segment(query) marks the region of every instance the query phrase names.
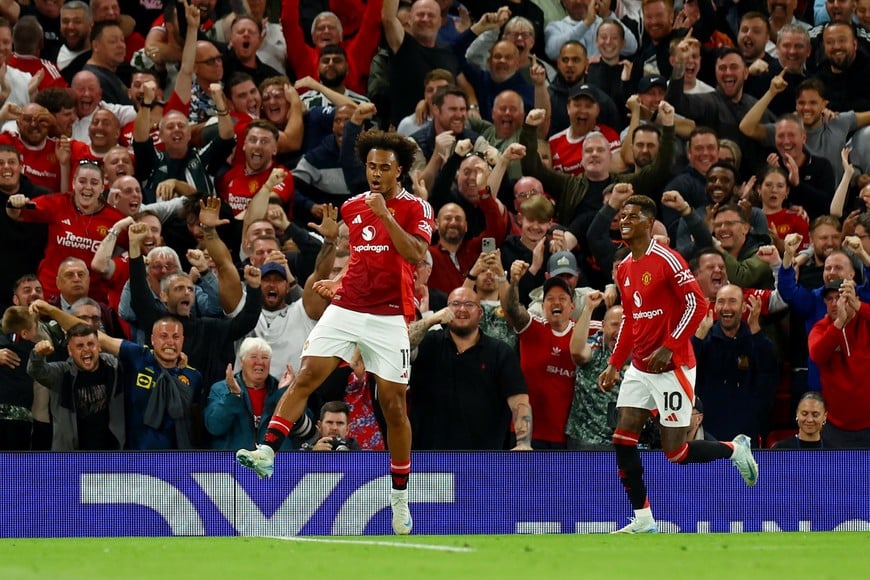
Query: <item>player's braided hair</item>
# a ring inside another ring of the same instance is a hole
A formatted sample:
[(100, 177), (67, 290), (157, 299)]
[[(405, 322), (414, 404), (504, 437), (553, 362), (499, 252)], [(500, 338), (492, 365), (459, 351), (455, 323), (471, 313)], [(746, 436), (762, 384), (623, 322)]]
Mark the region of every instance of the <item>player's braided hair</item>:
[(361, 134), (357, 140), (356, 151), (360, 160), (365, 164), (369, 152), (374, 149), (387, 150), (392, 151), (403, 174), (407, 174), (412, 166), (417, 148), (417, 144), (397, 133), (389, 132), (384, 132), (380, 130), (372, 129)]

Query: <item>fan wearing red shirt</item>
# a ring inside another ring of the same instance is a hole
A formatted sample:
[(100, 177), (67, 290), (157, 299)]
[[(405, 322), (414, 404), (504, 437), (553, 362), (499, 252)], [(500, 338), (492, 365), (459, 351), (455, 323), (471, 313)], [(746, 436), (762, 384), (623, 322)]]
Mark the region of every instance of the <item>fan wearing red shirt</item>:
[(358, 33), (351, 39), (345, 41), (341, 22), (334, 12), (322, 12), (314, 18), (311, 34), (314, 47), (309, 46), (301, 29), (300, 14), (300, 0), (283, 0), (281, 10), (281, 22), (287, 47), (288, 61), (298, 80), (304, 77), (318, 78), (320, 52), (325, 46), (338, 44), (344, 49), (348, 57), (348, 72), (345, 82), (346, 88), (365, 95), (367, 87), (366, 81), (372, 61), (377, 51), (381, 38), (381, 18), (382, 0), (367, 0)]
[[(59, 266), (68, 256), (82, 259), (86, 264), (90, 264), (100, 244), (115, 223), (124, 217), (121, 213), (104, 203), (101, 198), (103, 187), (103, 173), (99, 166), (88, 162), (77, 167), (73, 182), (73, 194), (61, 193), (43, 196), (30, 200), (20, 194), (10, 196), (6, 210), (9, 217), (17, 221), (48, 224), (48, 241), (43, 259), (39, 264), (37, 274), (43, 287), (46, 300), (52, 300), (59, 295), (56, 283)], [(100, 276), (93, 275), (89, 296), (99, 301), (106, 302), (106, 288)], [(26, 204), (34, 204), (29, 209)]]
[(400, 177), (412, 167), (417, 144), (399, 135), (373, 130), (359, 136), (356, 151), (365, 165), (370, 191), (353, 197), (343, 204), (341, 213), (349, 229), (350, 260), (345, 270), (333, 280), (316, 282), (315, 288), (322, 296), (331, 296), (332, 300), (303, 348), (301, 368), (293, 382), (281, 399), (269, 424), (264, 440), (254, 451), (243, 449), (237, 452), (238, 461), (262, 477), (270, 477), (273, 471), (274, 455), (305, 408), (307, 399), (343, 360), (350, 363), (358, 347), (367, 370), (375, 376), (381, 405), (386, 419), (390, 459), (392, 522), (394, 533), (410, 534), (412, 521), (408, 505), (407, 486), (410, 469), (411, 429), (405, 405), (405, 395), (410, 369), (410, 349), (407, 321), (414, 316), (414, 266), (424, 260), (433, 229), (432, 206), (402, 188)]
[(7, 143), (16, 147), (22, 155), (22, 171), (34, 184), (47, 188), (51, 191), (61, 191), (60, 174), (60, 166), (56, 154), (57, 140), (48, 136), (50, 129), (55, 123), (54, 116), (43, 106), (32, 102), (23, 107), (17, 121), (18, 133), (6, 133), (0, 134), (0, 143)]
[[(654, 409), (660, 416), (662, 448), (669, 461), (681, 464), (708, 462), (730, 457), (748, 486), (757, 483), (758, 469), (750, 450), (749, 437), (740, 434), (731, 442), (686, 440), (694, 403), (695, 359), (690, 339), (706, 314), (706, 302), (699, 285), (683, 259), (677, 252), (660, 244), (651, 237), (657, 211), (656, 203), (646, 196), (634, 195), (627, 199), (620, 213), (620, 232), (632, 252), (618, 266), (615, 282), (622, 296), (624, 311), (613, 354), (599, 378), (599, 386), (606, 391), (615, 386), (621, 369), (630, 356), (633, 361), (622, 380), (617, 401), (617, 424), (613, 437), (619, 475), (635, 513), (635, 518), (616, 533), (648, 533), (658, 531), (647, 496), (637, 442), (644, 424)], [(616, 188), (631, 188), (631, 184), (617, 184)]]
[[(279, 131), (270, 121), (256, 119), (247, 124), (242, 147), (243, 159), (235, 161), (228, 171), (218, 180), (216, 187), (218, 194), (228, 205), (236, 215), (245, 210), (250, 202), (266, 181), (275, 165), (274, 160), (277, 151)], [(293, 174), (288, 170), (285, 178), (272, 192), (279, 196), (288, 215), (288, 219), (292, 219), (292, 201), (294, 190)]]
[(535, 414), (532, 437), (532, 448), (537, 449), (567, 449), (566, 425), (573, 398), (576, 366), (570, 352), (570, 343), (575, 322), (569, 317), (573, 311), (573, 291), (565, 279), (558, 276), (548, 278), (543, 286), (542, 318), (531, 316), (526, 308), (519, 302), (519, 281), (531, 266), (526, 261), (516, 260), (510, 267), (510, 284), (502, 284), (500, 291), (501, 305), (507, 320), (518, 334), (521, 368), (528, 386), (530, 404)]
[(767, 165), (763, 168), (759, 174), (757, 190), (762, 203), (762, 210), (767, 220), (769, 228), (776, 233), (780, 241), (785, 239), (789, 233), (796, 233), (801, 235), (803, 240), (806, 240), (800, 249), (804, 250), (809, 244), (809, 222), (806, 215), (783, 207), (791, 189), (788, 179), (788, 173), (782, 168)]

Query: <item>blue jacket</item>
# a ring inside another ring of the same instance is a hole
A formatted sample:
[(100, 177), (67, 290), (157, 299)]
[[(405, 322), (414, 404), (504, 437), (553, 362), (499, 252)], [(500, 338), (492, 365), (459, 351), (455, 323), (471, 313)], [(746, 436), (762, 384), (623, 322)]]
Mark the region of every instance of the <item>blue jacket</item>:
[[(804, 320), (807, 337), (813, 326), (827, 314), (827, 309), (821, 294), (823, 287), (811, 290), (798, 284), (795, 275), (794, 268), (787, 268), (780, 266), (777, 282), (777, 289), (783, 299), (788, 304), (791, 311)], [(818, 367), (809, 357), (807, 363), (808, 373), (807, 378), (809, 390), (821, 391), (821, 382)], [(862, 302), (870, 303), (870, 267), (864, 266), (863, 283), (856, 286), (856, 294)], [(860, 278), (860, 273), (856, 273), (856, 284)]]
[[(241, 389), (240, 396), (232, 395), (225, 379), (213, 385), (204, 409), (204, 420), (206, 428), (212, 436), (211, 449), (224, 450), (250, 449), (263, 439), (269, 423), (280, 398), (287, 388), (278, 389), (278, 379), (269, 376), (266, 383), (267, 394), (258, 428), (255, 430), (252, 404), (241, 373), (237, 372), (235, 378)], [(281, 451), (289, 451), (295, 449), (290, 437), (282, 443)]]
[(734, 339), (725, 336), (717, 322), (703, 340), (692, 337), (697, 364), (695, 391), (702, 401), (704, 408), (704, 428), (723, 440), (729, 440), (740, 433), (746, 434), (754, 441), (766, 431), (779, 379), (778, 363), (771, 340), (761, 332), (753, 335), (744, 321)]

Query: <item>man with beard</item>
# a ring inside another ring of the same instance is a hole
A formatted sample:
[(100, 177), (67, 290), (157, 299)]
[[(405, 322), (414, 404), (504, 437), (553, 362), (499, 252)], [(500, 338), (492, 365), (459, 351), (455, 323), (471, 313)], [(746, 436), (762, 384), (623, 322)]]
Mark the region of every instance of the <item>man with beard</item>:
[[(704, 400), (704, 426), (723, 440), (730, 440), (743, 432), (757, 445), (760, 437), (766, 435), (779, 379), (779, 361), (772, 342), (763, 332), (759, 321), (761, 314), (761, 299), (754, 296), (745, 299), (743, 288), (728, 283), (717, 292), (715, 299), (716, 323), (710, 314), (691, 340), (697, 362), (696, 395)], [(748, 320), (742, 320), (748, 311)]]
[(71, 82), (73, 76), (80, 71), (90, 57), (90, 34), (93, 24), (91, 11), (87, 3), (77, 0), (73, 0), (61, 6), (60, 15), (60, 34), (63, 40), (57, 58), (57, 65), (67, 82)]
[[(245, 269), (245, 279), (247, 287), (244, 304), (235, 317), (219, 319), (206, 317), (190, 317), (195, 304), (195, 292), (193, 283), (187, 274), (177, 271), (164, 277), (160, 283), (160, 299), (165, 307), (165, 312), (154, 303), (153, 295), (148, 283), (145, 264), (141, 252), (142, 242), (150, 235), (146, 223), (135, 223), (129, 227), (130, 245), (130, 287), (131, 305), (141, 328), (150, 328), (167, 314), (177, 318), (184, 329), (182, 336), (191, 365), (200, 370), (208, 386), (225, 376), (226, 365), (234, 360), (233, 342), (244, 336), (254, 328), (261, 309), (261, 299), (259, 269), (250, 266)], [(216, 236), (213, 226), (203, 227), (207, 236)], [(207, 223), (204, 215), (205, 211), (200, 211), (202, 222)], [(153, 260), (149, 260), (148, 268), (153, 264)]]
[[(244, 157), (230, 166), (229, 170), (220, 177), (216, 184), (217, 193), (232, 210), (233, 214), (237, 215), (245, 210), (255, 195), (267, 180), (274, 168), (282, 168), (274, 163), (278, 148), (279, 131), (270, 121), (256, 119), (248, 123), (245, 131), (242, 149)], [(284, 179), (274, 187), (273, 193), (280, 198), (284, 207), (290, 207), (293, 199), (294, 183), (292, 172), (285, 171)]]
[(825, 84), (828, 108), (835, 112), (850, 111), (865, 111), (870, 109), (870, 97), (863, 88), (870, 73), (870, 61), (864, 52), (858, 50), (858, 38), (852, 23), (835, 23), (828, 24), (822, 35), (824, 59), (819, 67), (818, 78)]
[[(468, 229), (466, 213), (460, 205), (451, 202), (444, 205), (438, 210), (435, 222), (438, 234), (438, 241), (429, 247), (433, 262), (433, 267), (429, 282), (429, 287), (447, 293), (461, 285), (480, 254), (483, 238), (490, 237), (494, 239), (496, 245), (500, 245), (505, 235), (504, 221), (498, 202), (488, 188), (481, 190), (478, 186), (478, 205), (484, 213), (486, 228), (478, 235), (466, 240)], [(478, 177), (477, 184), (482, 183)]]
[[(511, 436), (510, 430), (512, 425), (516, 441), (515, 450), (531, 450), (532, 412), (526, 385), (517, 355), (507, 344), (482, 332), (479, 326), (482, 311), (479, 300), (472, 289), (460, 286), (449, 293), (447, 307), (410, 326), (410, 345), (416, 352), (412, 367), (410, 390), (412, 423), (415, 450), (503, 450)], [(434, 324), (442, 324), (441, 330), (427, 332)]]
[(811, 68), (821, 68), (823, 59), (827, 56), (822, 48), (824, 41), (823, 36), (829, 25), (834, 24), (844, 24), (853, 28), (854, 34), (861, 46), (861, 50), (865, 55), (870, 47), (870, 32), (862, 25), (855, 26), (856, 18), (856, 0), (826, 0), (822, 2), (817, 0), (815, 4), (814, 25), (808, 32), (812, 42), (813, 61)]
[[(9, 306), (14, 283), (23, 275), (36, 272), (46, 244), (47, 226), (40, 224), (25, 224), (11, 219), (5, 212), (0, 212), (0, 247), (14, 249), (5, 253), (4, 266), (0, 271), (0, 309)], [(49, 192), (48, 189), (34, 185), (22, 172), (21, 153), (11, 144), (0, 144), (0, 202), (4, 207), (10, 196), (20, 193), (31, 199)]]
[(269, 373), (275, 377), (283, 375), (285, 365), (289, 365), (295, 370), (300, 369), (303, 346), (309, 334), (329, 304), (329, 300), (318, 294), (314, 289), (315, 282), (332, 278), (332, 271), (338, 234), (337, 209), (327, 205), (321, 224), (314, 227), (324, 240), (315, 262), (314, 271), (305, 281), (301, 299), (287, 303), (290, 287), (287, 264), (268, 260), (260, 266), (262, 300), (263, 306), (255, 328), (247, 335), (263, 338), (270, 344), (273, 350)]
[(59, 320), (68, 321), (67, 348), (69, 359), (61, 362), (49, 362), (45, 360), (56, 351), (50, 339), (37, 342), (28, 360), (27, 372), (35, 380), (50, 389), (50, 404), (53, 426), (52, 451), (94, 450), (117, 450), (125, 448), (125, 420), (123, 380), (119, 360), (101, 347), (98, 330), (81, 320), (41, 301), (36, 301), (32, 308)]
[[(740, 145), (745, 159), (751, 159), (760, 153), (756, 144), (740, 133), (738, 127), (743, 117), (758, 100), (744, 92), (744, 85), (749, 73), (741, 53), (735, 49), (721, 49), (716, 60), (715, 71), (717, 83), (716, 92), (697, 95), (684, 94), (683, 77), (687, 53), (690, 48), (685, 38), (678, 46), (673, 73), (666, 95), (667, 102), (672, 102), (677, 112), (694, 121), (699, 125), (718, 128), (719, 137), (734, 140)], [(754, 170), (753, 164), (746, 163), (743, 177), (748, 177)], [(764, 121), (772, 121), (773, 116), (766, 112)]]
[(317, 14), (312, 23), (311, 35), (313, 47), (306, 44), (300, 20), (300, 0), (283, 0), (281, 12), (281, 23), (287, 46), (287, 60), (297, 78), (314, 75), (322, 63), (321, 57), (326, 46), (339, 45), (343, 53), (349, 56), (347, 64), (347, 84), (352, 90), (362, 93), (366, 91), (366, 82), (371, 62), (377, 51), (381, 36), (380, 20), (382, 4), (381, 0), (373, 0), (366, 2), (360, 26), (360, 31), (350, 39), (344, 39), (342, 22), (336, 14), (327, 11)]
[(741, 16), (737, 37), (737, 48), (743, 57), (749, 73), (744, 86), (745, 92), (759, 99), (767, 88), (771, 78), (779, 72), (780, 66), (776, 59), (766, 53), (765, 48), (770, 42), (770, 36), (769, 27), (765, 15), (759, 12), (751, 11)]
[[(54, 120), (53, 115), (44, 107), (34, 103), (29, 103), (23, 107), (16, 121), (17, 125), (17, 132), (4, 133), (0, 134), (0, 143), (12, 145), (20, 152), (22, 173), (35, 185), (53, 192), (61, 191), (60, 166), (56, 154), (57, 140), (48, 136)], [(0, 117), (4, 113), (8, 113), (8, 107), (4, 107), (0, 112)], [(8, 119), (0, 119), (0, 123)]]
[[(712, 213), (719, 206), (736, 202), (739, 194), (736, 169), (729, 162), (714, 162), (707, 171), (705, 189), (708, 203), (693, 208), (677, 190), (666, 191), (663, 197), (665, 219), (673, 220), (675, 214), (680, 214), (676, 226), (676, 236), (672, 238), (675, 242), (674, 247), (687, 259), (694, 254), (694, 250), (711, 245)], [(749, 221), (752, 234), (763, 236), (768, 235), (768, 223), (760, 208), (752, 207)]]
[(453, 45), (453, 51), (460, 64), (461, 70), (474, 90), (477, 101), (478, 112), (482, 119), (492, 120), (492, 104), (496, 95), (505, 90), (513, 90), (521, 95), (527, 108), (532, 108), (534, 104), (534, 85), (520, 73), (519, 51), (515, 44), (507, 39), (498, 41), (491, 47), (486, 67), (480, 67), (466, 59), (466, 51), (478, 35), (489, 30), (498, 29), (508, 15), (503, 12), (501, 17), (498, 13), (487, 13), (482, 15), (479, 21), (462, 33)]
[[(347, 97), (357, 103), (370, 102), (366, 96), (347, 88), (345, 83), (348, 73), (348, 58), (343, 48), (335, 43), (322, 48), (318, 62), (318, 79), (326, 87), (338, 93)], [(319, 91), (309, 90), (301, 95), (301, 99), (307, 110), (316, 107), (328, 107), (332, 105), (332, 101), (328, 99)]]
[(582, 163), (584, 144), (587, 135), (592, 134), (603, 135), (607, 140), (612, 154), (617, 154), (612, 160), (611, 170), (616, 173), (623, 171), (625, 166), (619, 153), (622, 144), (618, 132), (611, 127), (598, 121), (601, 109), (596, 96), (597, 92), (589, 85), (578, 85), (571, 89), (566, 107), (569, 119), (569, 128), (554, 134), (549, 138), (554, 170), (577, 176), (584, 171)]
[(507, 319), (519, 336), (519, 347), (521, 368), (529, 386), (529, 399), (538, 419), (532, 431), (532, 448), (537, 449), (567, 449), (565, 429), (572, 399), (576, 366), (570, 352), (571, 332), (575, 326), (570, 314), (574, 311), (573, 290), (566, 280), (557, 275), (548, 278), (543, 286), (542, 317), (532, 316), (520, 302), (519, 282), (531, 265), (519, 259), (510, 266), (510, 283), (501, 282), (499, 290), (501, 305)]
[(585, 86), (599, 107), (598, 119), (606, 125), (619, 129), (624, 126), (624, 117), (619, 112), (612, 98), (600, 88), (587, 83), (588, 60), (585, 47), (577, 41), (568, 41), (561, 48), (556, 62), (557, 74), (554, 80), (549, 84), (548, 89), (551, 105), (551, 117), (549, 129), (549, 134), (555, 134), (568, 128), (571, 124), (571, 116), (568, 109), (572, 91), (576, 91), (578, 87)]
[(418, 145), (418, 154), (415, 158), (414, 169), (421, 170), (420, 178), (431, 188), (436, 176), (458, 141), (470, 139), (476, 151), (485, 148), (487, 144), (477, 133), (467, 128), (468, 112), (468, 97), (464, 90), (454, 86), (449, 86), (437, 90), (433, 98), (433, 117), (428, 126), (410, 136)]

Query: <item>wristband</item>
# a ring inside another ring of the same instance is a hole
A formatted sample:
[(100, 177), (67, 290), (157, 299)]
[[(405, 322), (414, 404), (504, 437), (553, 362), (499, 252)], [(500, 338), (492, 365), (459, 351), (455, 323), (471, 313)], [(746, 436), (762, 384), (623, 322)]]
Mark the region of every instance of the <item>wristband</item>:
[(470, 272), (466, 274), (466, 278), (471, 281), (475, 282), (478, 280), (478, 276), (474, 275), (473, 276)]
[(479, 105), (476, 104), (472, 104), (467, 107), (469, 111), (470, 110), (479, 110)]
[(148, 109), (152, 109), (156, 106), (156, 102), (146, 103), (144, 102), (140, 105), (144, 108)]

